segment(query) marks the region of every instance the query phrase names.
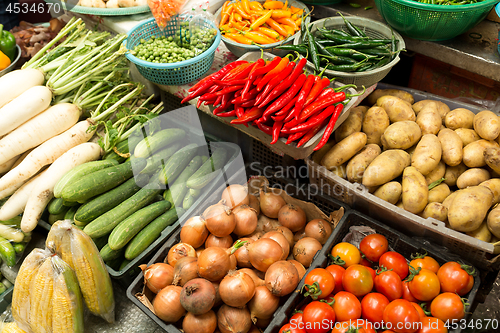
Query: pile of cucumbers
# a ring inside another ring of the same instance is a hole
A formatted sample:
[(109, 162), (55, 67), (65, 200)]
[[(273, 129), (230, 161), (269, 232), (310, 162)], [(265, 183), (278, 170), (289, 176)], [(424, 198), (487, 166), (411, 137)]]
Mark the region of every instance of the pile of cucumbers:
[(70, 219), (94, 240), (105, 263), (116, 270), (121, 270), (142, 253), (158, 238), (166, 227), (171, 225), (190, 208), (199, 196), (202, 190), (218, 173), (228, 160), (228, 151), (223, 148), (215, 148), (210, 157), (200, 153), (201, 147), (195, 144), (185, 144), (188, 133), (182, 128), (169, 128), (157, 132), (141, 140), (134, 136), (117, 146), (115, 152), (108, 155), (102, 160), (90, 162), (76, 167), (63, 176), (54, 189), (54, 198), (48, 206), (49, 216), (49, 224), (61, 219)]
[[(10, 267), (15, 266), (18, 255), (23, 253), (27, 244), (31, 238), (31, 232), (27, 233), (23, 232), (20, 227), (21, 220), (21, 216), (17, 216), (7, 221), (0, 221), (0, 257), (2, 261)], [(0, 295), (4, 289), (0, 283)]]

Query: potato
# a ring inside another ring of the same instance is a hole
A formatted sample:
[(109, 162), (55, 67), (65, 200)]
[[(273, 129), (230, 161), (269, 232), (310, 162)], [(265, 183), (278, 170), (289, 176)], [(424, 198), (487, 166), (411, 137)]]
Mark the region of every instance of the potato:
[(470, 129), (473, 128), (473, 122), (475, 114), (471, 111), (467, 109), (463, 108), (457, 108), (447, 113), (445, 120), (445, 126), (450, 129), (454, 130), (458, 128), (466, 128)]
[(471, 168), (466, 171), (459, 176), (456, 183), (457, 187), (461, 189), (471, 186), (475, 186), (489, 179), (490, 179), (490, 175), (488, 171), (484, 169), (480, 168)]
[(415, 214), (422, 212), (425, 208), (428, 202), (428, 186), (426, 182), (425, 177), (414, 167), (411, 166), (404, 169), (403, 173), (402, 184), (402, 200), (404, 209)]
[(478, 229), (471, 231), (472, 232), (467, 232), (467, 236), (468, 235), (479, 240), (486, 242), (490, 242), (492, 236), (490, 231), (489, 230), (486, 222), (483, 222)]
[(425, 176), (426, 180), (426, 181), (428, 185), (443, 178), (446, 170), (446, 166), (444, 162), (442, 161), (440, 161), (435, 169)]
[(403, 203), (401, 199), (400, 201), (397, 202), (396, 205), (398, 208), (404, 209)]
[(467, 167), (471, 168), (482, 167), (486, 165), (486, 162), (484, 154), (486, 148), (497, 148), (500, 146), (494, 141), (489, 141), (483, 139), (476, 141), (471, 143), (463, 148), (463, 162)]
[(383, 152), (375, 158), (365, 171), (363, 177), (362, 184), (368, 187), (382, 185), (401, 175), (404, 169), (405, 168), (410, 165), (410, 155), (403, 150), (388, 150)]
[(498, 238), (500, 238), (500, 206), (497, 206), (497, 207), (489, 212), (487, 219), (487, 226), (492, 235)]
[(391, 122), (406, 121), (415, 121), (416, 119), (415, 113), (412, 108), (401, 99), (397, 97), (393, 96), (381, 96), (377, 101), (377, 106), (384, 108), (384, 109), (388, 115)]
[(490, 189), (482, 186), (473, 186), (458, 191), (456, 196), (452, 202), (448, 211), (448, 221), (452, 229), (464, 232), (469, 232), (478, 229), (485, 218), (488, 211), (491, 206), (493, 198), (493, 194)]
[(391, 181), (379, 187), (373, 194), (378, 197), (385, 201), (386, 201), (392, 204), (396, 204), (399, 200), (401, 198), (402, 188), (401, 184), (399, 182), (395, 181)]
[(443, 206), (444, 206), (449, 210), (452, 203), (454, 199), (458, 193), (458, 191), (450, 193), (450, 195), (442, 202)]
[(425, 219), (429, 218), (433, 218), (440, 221), (445, 222), (447, 221), (447, 215), (448, 211), (447, 208), (440, 203), (436, 202), (431, 202), (425, 207), (424, 211), (420, 214), (419, 214), (421, 217)]
[(460, 175), (468, 169), (463, 163), (460, 163), (459, 165), (451, 167), (452, 166), (447, 166), (446, 169), (444, 176), (445, 180), (443, 181), (449, 186), (455, 186), (457, 180)]
[(434, 202), (442, 203), (450, 194), (451, 192), (447, 184), (443, 183), (441, 183), (435, 187), (430, 190), (429, 189), (428, 200), (429, 203)]
[(356, 132), (360, 132), (362, 128), (363, 116), (364, 116), (363, 109), (365, 107), (356, 107), (351, 110), (349, 115), (346, 119), (335, 131), (335, 142), (339, 142), (351, 134)]
[(366, 145), (366, 134), (361, 132), (357, 132), (350, 135), (338, 143), (329, 150), (325, 155), (321, 161), (321, 165), (325, 166), (329, 170), (335, 167), (343, 164), (351, 158)]
[(421, 173), (425, 176), (435, 169), (440, 161), (442, 153), (441, 144), (437, 136), (433, 134), (425, 134), (418, 143), (413, 154), (411, 154), (411, 165), (417, 169)]
[(421, 137), (421, 131), (419, 127), (416, 122), (412, 121), (400, 121), (390, 125), (385, 131), (383, 135), (382, 142), (385, 149), (406, 149), (411, 147), (419, 141)]
[(384, 109), (380, 107), (375, 106), (368, 109), (364, 117), (362, 126), (362, 130), (367, 136), (367, 144), (374, 144), (381, 145), (381, 137), (386, 129), (390, 124), (389, 118), (387, 114)]
[(437, 110), (441, 117), (442, 121), (444, 121), (446, 115), (450, 110), (448, 106), (444, 103), (440, 101), (430, 100), (422, 100), (420, 101), (415, 103), (411, 106), (417, 115), (423, 109), (425, 105), (431, 102), (435, 102), (437, 106)]
[(381, 153), (381, 149), (378, 145), (374, 144), (369, 144), (360, 150), (358, 154), (353, 157), (348, 163), (346, 169), (347, 179), (351, 182), (361, 183), (365, 171), (369, 164)]
[(414, 101), (413, 95), (407, 92), (402, 90), (392, 89), (376, 89), (367, 97), (367, 101), (369, 105), (374, 105), (380, 97), (388, 95), (397, 97), (413, 105)]
[(480, 183), (479, 186), (483, 186), (488, 188), (492, 191), (493, 195), (493, 205), (499, 203), (500, 203), (500, 179), (496, 178), (491, 178), (493, 179), (490, 179)]
[(438, 112), (436, 103), (431, 102), (426, 105), (419, 113), (416, 118), (416, 122), (419, 126), (423, 135), (428, 134), (433, 134), (437, 135), (440, 130), (442, 125), (442, 121), (441, 117)]
[(450, 129), (443, 129), (439, 132), (438, 137), (441, 143), (442, 149), (442, 158), (445, 163), (450, 166), (456, 166), (462, 162), (463, 154), (463, 145), (462, 141), (458, 135), (454, 131)]
[(455, 130), (455, 131), (461, 139), (464, 147), (473, 142), (476, 141), (480, 140), (480, 138), (478, 134), (472, 129), (459, 128)]
[(475, 115), (473, 121), (473, 125), (474, 129), (478, 135), (482, 138), (486, 140), (495, 140), (499, 136), (500, 132), (500, 121), (498, 116), (494, 113), (487, 110), (485, 110), (480, 112)]
[(341, 178), (346, 179), (346, 164), (342, 164), (344, 165), (337, 166), (332, 168), (330, 171)]
[(322, 159), (329, 150), (336, 144), (335, 140), (330, 139), (324, 146), (313, 154), (312, 159), (314, 162), (320, 165)]
[(415, 145), (405, 150), (410, 156), (411, 157), (412, 157), (415, 151), (418, 144), (416, 145)]
[(496, 147), (491, 147), (493, 148), (486, 148), (483, 153), (484, 158), (486, 163), (492, 170), (498, 174), (500, 174), (500, 148)]
[[(490, 243), (496, 244), (494, 243), (500, 242), (500, 238), (498, 238), (492, 234), (492, 236), (490, 240)], [(498, 245), (500, 245), (499, 243)]]

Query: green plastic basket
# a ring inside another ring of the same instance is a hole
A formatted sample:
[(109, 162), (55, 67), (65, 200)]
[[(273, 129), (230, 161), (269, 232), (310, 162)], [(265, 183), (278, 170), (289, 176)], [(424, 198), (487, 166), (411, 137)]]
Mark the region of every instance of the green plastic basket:
[(342, 2), (342, 0), (311, 0), (307, 1), (301, 1), (305, 4), (314, 5), (330, 5), (337, 4)]
[[(203, 76), (210, 68), (213, 62), (216, 50), (221, 40), (221, 36), (215, 23), (205, 20), (202, 28), (213, 28), (218, 30), (217, 34), (210, 48), (194, 58), (174, 63), (154, 63), (142, 60), (127, 52), (126, 57), (135, 64), (140, 74), (150, 81), (162, 85), (182, 85), (196, 80)], [(126, 46), (129, 51), (139, 44), (141, 39), (149, 39), (153, 34), (155, 37), (166, 36), (173, 36), (176, 31), (176, 21), (190, 19), (193, 16), (187, 15), (177, 15), (172, 17), (163, 31), (158, 26), (154, 18), (142, 22), (129, 31)]]
[(451, 39), (471, 29), (485, 18), (493, 7), (500, 0), (486, 0), (474, 4), (464, 5), (438, 5), (426, 4), (410, 0), (375, 0), (375, 3), (382, 17), (386, 20), (389, 25), (402, 34), (415, 39), (431, 41), (438, 41)]

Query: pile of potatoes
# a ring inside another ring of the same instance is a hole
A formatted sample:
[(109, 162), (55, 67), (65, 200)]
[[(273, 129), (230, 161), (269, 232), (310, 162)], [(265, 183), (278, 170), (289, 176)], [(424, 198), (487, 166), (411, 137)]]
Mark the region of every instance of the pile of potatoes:
[(460, 108), (452, 110), (443, 102), (431, 100), (423, 100), (415, 103), (412, 95), (404, 91), (389, 89), (385, 90), (377, 89), (365, 101), (373, 107), (360, 106), (353, 109), (347, 119), (335, 132), (335, 140), (314, 155), (313, 160), (350, 182), (362, 184), (377, 197), (424, 218), (431, 217), (444, 222), (449, 227), (486, 242), (497, 243), (500, 238), (500, 191), (500, 119), (495, 113), (486, 110), (475, 114), (468, 109)]

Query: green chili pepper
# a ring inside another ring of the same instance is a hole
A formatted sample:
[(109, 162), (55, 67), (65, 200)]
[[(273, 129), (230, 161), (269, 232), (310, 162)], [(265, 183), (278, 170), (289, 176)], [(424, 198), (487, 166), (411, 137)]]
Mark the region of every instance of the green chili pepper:
[(371, 49), (378, 46), (384, 46), (387, 44), (382, 42), (362, 41), (364, 42), (359, 42), (342, 44), (333, 46), (331, 47), (343, 48), (362, 49)]
[(337, 64), (355, 64), (359, 61), (357, 61), (351, 58), (340, 56), (338, 56), (330, 54), (331, 55), (324, 55), (320, 56), (320, 57), (328, 59), (331, 62), (336, 65)]
[(314, 37), (311, 33), (307, 24), (306, 26), (306, 31), (307, 41), (309, 48), (309, 55), (315, 67), (315, 70), (319, 72), (320, 66), (320, 58), (319, 60), (317, 45), (315, 41)]
[(391, 52), (387, 49), (369, 48), (371, 49), (363, 49), (363, 53), (370, 55), (381, 56), (391, 56)]
[(329, 64), (326, 68), (330, 70), (338, 71), (343, 72), (353, 72), (357, 70), (359, 68), (365, 65), (365, 63), (363, 62), (359, 62), (355, 64), (351, 64), (333, 65)]
[(351, 35), (354, 36), (367, 37), (365, 33), (360, 29), (349, 21), (340, 13), (339, 14), (343, 19), (346, 26)]
[(326, 49), (331, 53), (338, 56), (347, 57), (351, 58), (355, 60), (360, 61), (366, 59), (366, 58), (375, 57), (374, 55), (368, 55), (356, 50), (352, 49), (345, 48), (341, 48), (327, 47)]
[(0, 24), (0, 49), (4, 54), (10, 58), (11, 62), (15, 60), (16, 54), (16, 41), (14, 35), (8, 31), (4, 31), (2, 26), (4, 25)]
[(302, 55), (305, 56), (307, 56), (308, 52), (308, 50), (307, 46), (303, 45), (283, 45), (276, 47), (278, 49), (295, 52), (297, 52)]

